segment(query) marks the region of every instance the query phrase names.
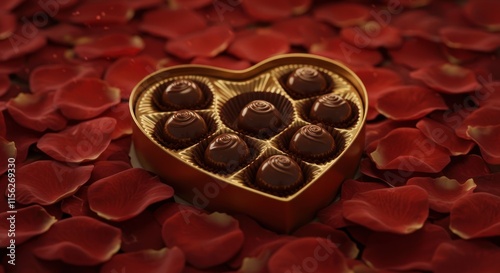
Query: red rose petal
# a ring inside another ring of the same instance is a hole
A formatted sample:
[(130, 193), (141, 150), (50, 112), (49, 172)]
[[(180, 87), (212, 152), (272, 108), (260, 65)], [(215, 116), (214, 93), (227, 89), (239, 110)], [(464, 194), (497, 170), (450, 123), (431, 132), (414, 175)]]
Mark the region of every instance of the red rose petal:
[(89, 180), (93, 167), (92, 165), (88, 166), (83, 166), (73, 167), (53, 161), (43, 160), (39, 160), (23, 166), (19, 168), (18, 173), (16, 197), (16, 201), (22, 204), (26, 204), (37, 203), (43, 205), (47, 205), (52, 204), (60, 200), (73, 194), (83, 185)]
[(255, 23), (256, 20), (252, 18), (247, 14), (245, 12), (238, 1), (233, 2), (225, 1), (216, 1), (204, 11), (205, 18), (210, 22), (214, 24), (221, 23), (227, 24), (234, 28), (240, 28), (245, 27), (250, 24)]
[(382, 137), (386, 135), (393, 130), (397, 128), (404, 127), (414, 127), (415, 123), (414, 121), (395, 121), (390, 119), (386, 119), (376, 123), (370, 123), (366, 124), (366, 132), (365, 147), (368, 147), (372, 143), (378, 142)]
[(466, 2), (464, 6), (464, 14), (469, 20), (475, 24), (486, 28), (490, 31), (496, 31), (500, 30), (500, 21), (495, 11), (500, 8), (498, 1), (492, 0), (477, 0)]
[(493, 126), (482, 126), (474, 127), (470, 126), (467, 130), (467, 134), (473, 141), (477, 143), (481, 150), (481, 154), (484, 160), (490, 164), (496, 165), (500, 165), (500, 142), (498, 141), (498, 137), (500, 134), (500, 125), (495, 125)]
[(119, 254), (115, 255), (100, 268), (100, 273), (115, 273), (123, 271), (150, 273), (162, 273), (166, 272), (173, 273), (179, 273), (183, 272), (185, 259), (183, 252), (178, 247), (174, 247), (170, 249), (165, 248), (158, 250), (154, 250), (150, 249), (131, 253)]
[(23, 0), (4, 0), (6, 1), (2, 1), (0, 5), (0, 10), (11, 10), (15, 8), (17, 6), (23, 2), (25, 1)]
[(342, 39), (357, 47), (362, 48), (376, 49), (381, 47), (388, 48), (394, 48), (398, 47), (402, 44), (403, 40), (400, 32), (397, 28), (390, 26), (381, 26), (378, 22), (374, 21), (369, 21), (361, 25), (352, 27), (343, 28), (340, 33)]
[(343, 202), (343, 216), (350, 221), (357, 223), (372, 230), (402, 234), (406, 234), (414, 232), (422, 227), (428, 215), (428, 194), (422, 189), (416, 186), (407, 186), (403, 187), (373, 190), (357, 194), (351, 199)]
[(202, 8), (208, 5), (213, 2), (210, 0), (168, 0), (168, 3), (171, 8), (176, 9), (180, 8), (191, 9), (195, 9)]
[[(45, 232), (57, 221), (55, 217), (51, 216), (43, 207), (36, 205), (18, 209), (15, 217), (15, 241), (17, 246), (23, 243), (29, 239)], [(4, 248), (10, 246), (10, 239), (7, 232), (10, 228), (10, 220), (5, 220), (0, 223), (1, 229), (5, 231), (0, 236), (0, 247)], [(10, 213), (5, 212), (0, 214), (3, 219), (9, 219)]]
[(484, 53), (462, 49), (451, 48), (443, 44), (442, 49), (442, 50), (450, 63), (455, 64), (461, 64), (465, 65), (466, 64), (474, 61), (480, 58), (481, 58)]
[(129, 164), (125, 162), (121, 161), (98, 161), (94, 163), (94, 168), (88, 183), (87, 184), (95, 182), (99, 180), (118, 173), (129, 169), (133, 167)]
[(483, 193), (479, 192), (466, 196), (458, 200), (451, 209), (450, 216), (450, 229), (456, 234), (465, 239), (499, 236), (500, 234), (500, 197), (487, 193)]
[(447, 232), (442, 228), (436, 225), (426, 224), (423, 228), (411, 234), (406, 235), (383, 233), (375, 233), (370, 236), (363, 254), (363, 260), (377, 269), (385, 269), (401, 271), (413, 270), (426, 271), (431, 271), (432, 267), (431, 262), (435, 251), (438, 246), (443, 243), (450, 242), (450, 238)]
[(363, 67), (370, 66), (374, 66), (378, 64), (383, 60), (382, 56), (379, 51), (356, 47), (344, 41), (339, 37), (327, 39), (320, 43), (315, 44), (311, 46), (309, 52), (315, 54), (319, 55), (336, 60), (338, 60), (348, 65), (353, 66), (359, 66)]
[(453, 48), (472, 50), (483, 52), (491, 52), (500, 47), (500, 37), (496, 34), (489, 33), (481, 30), (463, 27), (446, 27), (439, 30), (439, 32), (442, 40), (448, 47)]
[(286, 244), (273, 254), (269, 260), (268, 269), (270, 273), (278, 273), (299, 271), (312, 272), (335, 272), (344, 273), (351, 272), (347, 265), (346, 259), (334, 244), (330, 240), (322, 238), (306, 238), (308, 237), (294, 240)]
[(122, 2), (124, 2), (130, 7), (135, 10), (149, 8), (157, 7), (165, 2), (161, 0), (126, 0)]
[(214, 57), (225, 50), (233, 39), (234, 35), (231, 29), (227, 26), (224, 25), (212, 26), (201, 31), (186, 35), (166, 43), (166, 50), (170, 53), (182, 59), (189, 59), (195, 57)]
[(480, 87), (480, 84), (477, 82), (475, 72), (457, 65), (447, 64), (441, 64), (419, 69), (410, 73), (410, 77), (423, 81), (428, 86), (438, 91), (450, 94), (466, 93), (474, 90)]
[(354, 3), (344, 2), (342, 3), (326, 4), (315, 9), (314, 13), (314, 17), (319, 20), (327, 22), (337, 27), (343, 28), (353, 26), (360, 25), (368, 20), (370, 16), (370, 10), (365, 6), (360, 4)]
[[(5, 139), (11, 140), (16, 144), (11, 146), (10, 146), (6, 140), (2, 141), (4, 149), (2, 152), (4, 156), (16, 157), (17, 164), (24, 162), (27, 156), (30, 146), (38, 141), (41, 136), (39, 132), (34, 131), (18, 125), (9, 115), (5, 115), (5, 127), (10, 129), (5, 131), (6, 135)], [(7, 166), (5, 164), (1, 167), (5, 168)], [(7, 157), (4, 159), (7, 160)]]
[(146, 76), (156, 71), (156, 62), (153, 58), (146, 56), (141, 56), (137, 57), (126, 57), (119, 59), (109, 66), (104, 77), (105, 80), (112, 86), (118, 87), (121, 91), (121, 98), (128, 99), (132, 90), (135, 86), (138, 83)]
[(107, 148), (110, 143), (112, 134), (116, 124), (116, 119), (104, 117), (95, 119), (77, 124), (62, 131), (57, 133), (48, 133), (41, 137), (37, 144), (38, 148), (50, 156), (57, 160), (71, 162), (81, 162), (95, 159)]
[(33, 252), (37, 257), (46, 260), (60, 260), (66, 263), (76, 265), (95, 265), (106, 261), (110, 259), (112, 255), (118, 251), (120, 246), (120, 230), (89, 217), (79, 216), (61, 220), (54, 224), (49, 231), (43, 234), (37, 241), (37, 246)]
[(463, 197), (471, 194), (476, 187), (476, 185), (472, 179), (470, 179), (461, 184), (456, 180), (448, 178), (444, 176), (439, 178), (421, 177), (415, 177), (408, 180), (407, 185), (416, 185), (426, 190), (429, 195), (429, 207), (435, 211), (444, 213), (448, 213), (455, 202)]
[(127, 136), (111, 141), (107, 148), (102, 152), (96, 160), (99, 161), (107, 160), (110, 161), (122, 161), (130, 164), (131, 160), (129, 155), (132, 141), (131, 136)]
[[(185, 253), (187, 261), (194, 266), (200, 268), (205, 268), (221, 264), (226, 262), (238, 252), (242, 246), (244, 239), (243, 233), (239, 228), (238, 221), (228, 215), (215, 212), (211, 214), (192, 214), (189, 219), (190, 223), (186, 222), (184, 217), (180, 212), (166, 220), (163, 224), (162, 236), (166, 246), (171, 247), (177, 246)], [(223, 252), (218, 250), (224, 249)]]
[(130, 20), (134, 15), (134, 10), (125, 3), (116, 1), (110, 2), (105, 2), (91, 1), (89, 2), (84, 2), (72, 8), (59, 12), (55, 17), (65, 22), (69, 22), (94, 26), (116, 24), (123, 24)]
[(248, 15), (258, 20), (263, 21), (274, 21), (286, 18), (293, 14), (293, 7), (289, 0), (278, 0), (272, 1), (258, 0), (260, 1), (255, 0), (253, 1), (241, 1), (242, 6)]
[(317, 215), (320, 222), (325, 224), (331, 227), (336, 229), (346, 227), (352, 225), (353, 223), (344, 218), (343, 213), (343, 199), (333, 203), (318, 212)]
[(243, 60), (236, 59), (232, 57), (228, 56), (221, 55), (213, 58), (199, 57), (196, 58), (191, 61), (192, 64), (206, 65), (211, 66), (234, 70), (241, 70), (249, 68), (251, 66), (250, 62)]
[(161, 230), (161, 226), (155, 219), (152, 213), (146, 210), (144, 212), (133, 218), (126, 221), (114, 224), (122, 231), (122, 239), (121, 250), (124, 252), (132, 252), (150, 249), (154, 249), (158, 250), (164, 247), (164, 244), (162, 240)]
[(323, 40), (335, 36), (336, 34), (335, 30), (329, 26), (320, 22), (316, 21), (308, 16), (302, 16), (300, 17), (295, 17), (277, 22), (271, 27), (271, 29), (286, 36), (289, 40), (291, 44), (296, 45), (301, 45), (307, 47), (315, 43), (321, 42)]
[(169, 38), (174, 38), (205, 29), (207, 24), (203, 17), (193, 11), (185, 9), (179, 9), (175, 10), (163, 8), (163, 9), (152, 10), (144, 14), (143, 20), (140, 26), (141, 30), (160, 37)]
[(58, 106), (63, 114), (65, 116), (70, 119), (76, 119), (81, 120), (95, 117), (102, 113), (112, 106), (118, 104), (120, 101), (120, 90), (109, 86), (107, 82), (96, 78), (80, 78), (72, 81), (65, 85), (57, 91), (54, 100), (54, 104)]
[(235, 257), (230, 260), (229, 265), (234, 268), (240, 268), (245, 259), (247, 259), (250, 257), (256, 257), (253, 254), (262, 246), (273, 241), (280, 239), (280, 236), (275, 233), (260, 226), (259, 224), (249, 217), (244, 215), (235, 215), (236, 220), (238, 220), (239, 226), (243, 234), (245, 239), (241, 248), (241, 249)]
[(335, 229), (327, 225), (315, 222), (313, 222), (308, 224), (301, 227), (293, 233), (294, 236), (301, 237), (310, 237), (325, 238), (329, 240), (336, 245), (336, 246), (346, 257), (354, 259), (359, 254), (359, 250), (356, 245), (348, 236), (345, 232)]
[[(11, 158), (16, 159), (17, 150), (16, 145), (14, 141), (9, 141), (2, 137), (0, 137), (0, 159), (4, 162), (9, 162), (10, 157)], [(8, 168), (8, 164), (2, 164), (0, 168), (0, 174), (2, 174), (6, 172)]]
[(16, 98), (9, 100), (6, 106), (8, 111), (14, 120), (24, 127), (42, 132), (48, 129), (55, 130), (60, 130), (66, 127), (67, 121), (60, 113), (54, 104), (54, 93), (44, 94), (30, 94), (20, 93)]
[(458, 127), (455, 127), (455, 131), (458, 136), (465, 139), (472, 139), (467, 133), (469, 127), (485, 127), (498, 125), (498, 120), (497, 118), (500, 114), (500, 106), (494, 105), (487, 105), (485, 106), (473, 111), (469, 114), (464, 116), (462, 112), (472, 111), (468, 109), (460, 109), (459, 107), (460, 112), (458, 114), (459, 116), (449, 118), (457, 121)]
[(117, 58), (125, 56), (134, 56), (144, 48), (144, 41), (138, 36), (132, 36), (124, 34), (110, 34), (95, 38), (81, 38), (77, 43), (74, 50), (77, 55), (86, 60), (89, 59), (93, 59), (105, 57), (112, 58)]
[(74, 45), (78, 38), (83, 37), (85, 32), (84, 29), (78, 26), (73, 25), (64, 23), (60, 23), (44, 30), (44, 35), (52, 42), (64, 45)]
[(490, 242), (478, 240), (472, 240), (468, 241), (464, 240), (456, 240), (449, 242), (445, 242), (438, 246), (434, 253), (432, 261), (432, 268), (435, 273), (457, 273), (455, 272), (466, 273), (489, 272), (494, 273), (500, 265), (500, 248), (496, 245)]
[(428, 118), (424, 118), (419, 121), (416, 126), (425, 136), (432, 140), (437, 144), (447, 149), (454, 156), (467, 154), (474, 146), (473, 142), (458, 137), (453, 129), (445, 124), (439, 122)]
[[(425, 6), (432, 2), (432, 0), (403, 0), (399, 2), (403, 7), (413, 8), (417, 8)], [(385, 1), (388, 2), (390, 2), (390, 0)]]
[(3, 12), (0, 15), (0, 40), (2, 40), (6, 39), (12, 35), (17, 27), (17, 23), (16, 18), (17, 17), (12, 14)]
[(395, 49), (389, 49), (389, 54), (392, 58), (395, 63), (401, 64), (413, 69), (417, 69), (427, 67), (433, 65), (437, 65), (442, 64), (447, 62), (447, 60), (443, 54), (440, 45), (436, 43), (417, 38), (409, 39), (404, 42), (401, 48)]
[[(26, 38), (26, 36), (18, 31), (12, 34), (9, 38), (4, 40), (0, 40), (0, 61), (4, 61), (20, 57), (38, 50), (39, 49), (46, 45), (46, 40), (44, 36), (37, 34), (32, 37)], [(36, 34), (37, 29), (33, 26), (32, 26), (29, 33), (35, 32)]]
[(477, 186), (475, 190), (475, 192), (483, 192), (493, 194), (499, 197), (500, 197), (500, 173), (491, 173), (493, 174), (489, 174), (477, 176), (473, 178)]
[(451, 179), (455, 179), (462, 183), (471, 178), (478, 177), (476, 176), (486, 175), (490, 173), (489, 169), (483, 158), (477, 155), (470, 154), (465, 156), (453, 157), (450, 164), (443, 170), (443, 174), (447, 177)]
[(114, 221), (123, 221), (131, 218), (139, 214), (148, 206), (153, 203), (173, 197), (173, 189), (169, 186), (162, 183), (157, 176), (153, 176), (148, 172), (142, 169), (133, 168), (102, 179), (92, 184), (88, 190), (88, 196), (90, 208), (100, 216), (106, 219)]
[(351, 179), (347, 179), (349, 180), (344, 181), (342, 185), (341, 194), (341, 200), (347, 200), (352, 199), (353, 196), (357, 193), (365, 192), (377, 189), (380, 189), (387, 188), (387, 186), (383, 184), (374, 182), (363, 182)]
[(121, 103), (110, 108), (100, 116), (103, 117), (109, 117), (114, 118), (117, 122), (114, 132), (112, 134), (112, 139), (117, 139), (122, 137), (126, 135), (132, 135), (132, 120), (130, 115), (130, 111), (128, 102), (124, 102), (126, 103)]
[(61, 201), (61, 209), (63, 212), (72, 216), (88, 216), (94, 218), (98, 218), (97, 214), (96, 214), (90, 209), (87, 196), (88, 186), (82, 186), (75, 194)]
[(18, 58), (10, 59), (6, 61), (2, 61), (0, 64), (0, 73), (3, 74), (19, 73), (25, 66), (25, 57), (20, 57)]
[(239, 58), (256, 63), (275, 55), (286, 53), (290, 50), (288, 39), (283, 35), (271, 30), (259, 29), (250, 33), (236, 36), (235, 40), (228, 49), (229, 53), (234, 55)]
[(412, 120), (421, 118), (433, 111), (438, 110), (447, 110), (448, 108), (442, 97), (437, 93), (430, 89), (417, 86), (401, 86), (399, 87), (395, 87), (390, 90), (383, 93), (378, 99), (375, 106), (378, 112), (389, 118), (396, 120)]
[(436, 42), (440, 41), (439, 33), (439, 29), (447, 23), (440, 17), (432, 15), (425, 11), (421, 9), (418, 10), (412, 10), (401, 13), (401, 14), (393, 19), (392, 25), (400, 29), (403, 35), (411, 37), (416, 37), (430, 41)]
[(98, 77), (101, 75), (95, 70), (89, 66), (78, 66), (67, 64), (52, 64), (46, 65), (39, 66), (33, 70), (30, 74), (29, 82), (30, 86), (30, 90), (34, 93), (43, 93), (59, 89), (60, 88), (73, 80), (85, 77)]
[(154, 216), (156, 220), (159, 224), (163, 224), (167, 219), (173, 216), (179, 212), (184, 218), (186, 222), (190, 222), (189, 218), (194, 214), (200, 214), (204, 211), (193, 206), (172, 202), (164, 203), (164, 204), (154, 211)]
[(435, 144), (421, 133), (418, 129), (410, 128), (399, 128), (394, 130), (380, 140), (375, 151), (368, 156), (376, 163), (378, 169), (398, 169), (403, 171), (416, 172), (426, 172), (435, 173), (440, 171), (450, 162), (449, 153), (443, 148)]

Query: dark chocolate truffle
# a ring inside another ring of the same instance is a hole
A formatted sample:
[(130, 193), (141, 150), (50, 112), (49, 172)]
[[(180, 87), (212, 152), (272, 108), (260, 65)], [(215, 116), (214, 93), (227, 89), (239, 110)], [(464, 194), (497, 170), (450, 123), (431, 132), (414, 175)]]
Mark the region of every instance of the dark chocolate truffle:
[(349, 120), (352, 116), (353, 112), (350, 104), (346, 100), (339, 96), (331, 93), (319, 97), (314, 103), (311, 108), (309, 117), (313, 120), (327, 124), (333, 126), (341, 125)]
[(197, 140), (201, 138), (207, 134), (208, 130), (207, 126), (204, 120), (201, 116), (194, 112), (189, 110), (181, 110), (176, 112), (165, 122), (163, 132), (166, 140), (172, 141), (180, 143), (191, 142)]
[(279, 193), (283, 191), (291, 190), (295, 189), (302, 184), (304, 179), (301, 168), (294, 160), (287, 156), (281, 155), (274, 155), (265, 160), (260, 166), (256, 174), (255, 185), (259, 188), (268, 191)]
[(198, 105), (203, 101), (204, 97), (203, 93), (198, 85), (194, 82), (190, 80), (174, 80), (167, 86), (162, 95), (162, 103), (166, 106), (171, 107), (175, 109), (181, 109), (190, 108), (194, 107)]
[(307, 159), (317, 160), (321, 160), (330, 155), (335, 151), (336, 144), (334, 139), (331, 134), (319, 126), (315, 125), (306, 125), (297, 130), (290, 141), (289, 146), (289, 150), (294, 153), (298, 155)]
[(214, 138), (206, 149), (204, 154), (205, 162), (210, 167), (224, 171), (230, 172), (235, 170), (249, 158), (250, 154), (249, 148), (245, 142), (240, 137), (235, 134), (226, 133), (218, 136)]
[(319, 94), (324, 91), (327, 87), (327, 82), (324, 76), (317, 70), (313, 68), (309, 67), (303, 67), (297, 69), (288, 76), (286, 83), (287, 88), (291, 91), (297, 94), (304, 96), (309, 96)]
[(279, 130), (283, 123), (281, 118), (281, 114), (277, 110), (274, 105), (266, 101), (262, 100), (254, 100), (246, 105), (241, 111), (238, 117), (238, 128), (249, 133), (256, 134), (260, 134), (271, 135)]

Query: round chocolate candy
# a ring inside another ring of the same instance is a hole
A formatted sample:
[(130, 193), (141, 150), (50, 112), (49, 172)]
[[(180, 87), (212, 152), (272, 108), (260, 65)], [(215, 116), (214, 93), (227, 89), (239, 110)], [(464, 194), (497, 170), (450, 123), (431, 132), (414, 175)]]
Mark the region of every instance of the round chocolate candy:
[(302, 96), (309, 96), (321, 93), (327, 88), (327, 82), (324, 76), (317, 70), (313, 68), (309, 67), (303, 67), (297, 69), (288, 76), (286, 83), (287, 88), (291, 91)]
[(274, 105), (266, 101), (262, 100), (254, 100), (246, 105), (241, 111), (238, 117), (238, 128), (249, 133), (258, 134), (271, 135), (279, 130), (283, 123), (281, 118), (281, 114), (277, 110)]
[(204, 155), (205, 163), (209, 166), (213, 168), (228, 172), (231, 172), (235, 170), (248, 159), (250, 155), (250, 151), (246, 143), (240, 137), (235, 134), (229, 133), (225, 133), (214, 138), (206, 149)]
[(298, 155), (307, 159), (317, 160), (321, 160), (330, 155), (335, 151), (336, 144), (334, 139), (331, 134), (319, 126), (315, 125), (306, 125), (297, 130), (290, 141), (289, 146), (289, 150), (294, 153)]
[(167, 86), (162, 95), (162, 103), (166, 106), (171, 107), (175, 109), (182, 109), (195, 107), (203, 101), (204, 97), (203, 93), (199, 86), (193, 81), (189, 80), (174, 80)]
[(275, 193), (284, 193), (281, 191), (286, 191), (295, 189), (303, 183), (304, 179), (301, 168), (294, 160), (287, 156), (283, 155), (274, 155), (265, 160), (260, 166), (256, 174), (255, 185), (261, 189)]
[(180, 143), (191, 142), (199, 139), (208, 133), (208, 129), (204, 119), (196, 113), (190, 110), (181, 110), (176, 112), (171, 116), (167, 120), (164, 125), (163, 132), (166, 139), (175, 142)]
[(309, 116), (312, 120), (324, 123), (328, 125), (335, 126), (341, 125), (349, 120), (352, 116), (353, 112), (350, 104), (344, 99), (336, 94), (331, 93), (320, 96), (313, 104), (310, 110)]

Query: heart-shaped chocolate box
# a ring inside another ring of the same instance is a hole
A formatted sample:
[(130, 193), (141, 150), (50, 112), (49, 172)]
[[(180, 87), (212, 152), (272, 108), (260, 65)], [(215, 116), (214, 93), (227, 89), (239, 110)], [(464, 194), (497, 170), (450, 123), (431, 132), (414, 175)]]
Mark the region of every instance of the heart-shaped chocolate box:
[[(215, 211), (244, 213), (259, 221), (263, 225), (280, 232), (288, 232), (312, 219), (318, 209), (325, 207), (334, 199), (343, 180), (355, 174), (363, 149), (367, 99), (366, 90), (358, 77), (343, 65), (322, 57), (305, 54), (287, 54), (268, 59), (246, 70), (236, 71), (197, 65), (182, 65), (164, 69), (151, 74), (136, 86), (130, 98), (130, 108), (134, 122), (133, 143), (137, 158), (144, 168), (158, 174), (174, 187), (177, 195), (196, 206)], [(305, 184), (292, 193), (279, 194), (266, 192), (252, 185), (255, 174), (261, 163), (270, 156), (278, 154), (289, 154), (288, 143), (294, 132), (303, 125), (310, 124), (309, 109), (318, 96), (299, 98), (287, 91), (284, 83), (287, 76), (299, 67), (311, 67), (321, 72), (329, 81), (329, 91), (337, 94), (350, 103), (355, 112), (350, 122), (337, 127), (324, 127), (335, 139), (338, 148), (334, 156), (320, 162), (309, 161), (290, 154), (300, 166), (305, 178)], [(209, 128), (209, 134), (203, 139), (187, 147), (180, 147), (161, 139), (161, 129), (165, 120), (175, 112), (158, 105), (159, 95), (168, 83), (179, 79), (189, 79), (203, 85), (207, 102), (193, 110), (205, 119)], [(252, 155), (246, 164), (228, 173), (214, 171), (203, 164), (204, 150), (215, 136), (225, 132), (235, 133), (241, 136), (252, 150)], [(240, 131), (234, 123), (237, 115), (244, 105), (254, 99), (263, 99), (273, 103), (283, 116), (284, 124), (276, 134), (258, 138)]]

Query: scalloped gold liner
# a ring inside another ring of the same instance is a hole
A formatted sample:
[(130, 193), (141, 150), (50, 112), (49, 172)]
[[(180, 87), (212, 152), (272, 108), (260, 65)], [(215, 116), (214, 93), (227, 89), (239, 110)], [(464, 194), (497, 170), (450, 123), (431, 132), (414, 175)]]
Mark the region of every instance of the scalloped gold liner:
[[(148, 76), (135, 87), (130, 98), (130, 110), (134, 121), (133, 132), (133, 141), (138, 160), (144, 168), (158, 174), (174, 187), (178, 196), (197, 206), (212, 210), (244, 213), (254, 218), (267, 227), (282, 232), (288, 232), (312, 219), (317, 210), (329, 204), (334, 198), (343, 180), (354, 175), (363, 150), (364, 140), (364, 125), (366, 117), (367, 99), (366, 90), (357, 76), (342, 64), (323, 57), (306, 54), (287, 54), (268, 59), (246, 70), (236, 71), (199, 65), (181, 65), (160, 70)], [(325, 163), (317, 164), (296, 158), (307, 175), (307, 181), (301, 188), (284, 196), (279, 196), (264, 192), (248, 185), (248, 180), (260, 163), (271, 154), (286, 154), (278, 146), (277, 141), (286, 129), (310, 123), (300, 117), (298, 108), (311, 98), (294, 100), (280, 84), (279, 78), (302, 66), (312, 66), (331, 78), (334, 86), (332, 91), (347, 99), (356, 106), (358, 111), (357, 120), (347, 128), (338, 128), (334, 130), (344, 141), (343, 149), (331, 160)], [(223, 123), (218, 110), (229, 100), (240, 93), (267, 91), (280, 94), (292, 103), (294, 110), (292, 122), (278, 134), (268, 139), (258, 139), (250, 136), (246, 137), (257, 149), (257, 153), (247, 166), (228, 174), (217, 174), (195, 162), (193, 158), (206, 143), (207, 139), (223, 132), (236, 132)], [(173, 112), (162, 112), (155, 107), (152, 97), (153, 92), (164, 83), (176, 79), (192, 79), (204, 82), (213, 91), (213, 102), (204, 109), (194, 111), (210, 115), (214, 120), (215, 130), (203, 140), (182, 150), (172, 150), (167, 148), (154, 138), (154, 129), (158, 121)]]

